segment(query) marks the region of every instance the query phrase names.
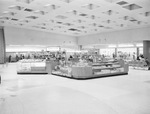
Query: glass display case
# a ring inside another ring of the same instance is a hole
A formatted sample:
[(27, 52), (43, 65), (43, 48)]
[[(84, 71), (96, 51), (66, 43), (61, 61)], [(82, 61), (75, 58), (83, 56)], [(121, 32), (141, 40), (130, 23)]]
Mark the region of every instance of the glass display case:
[(19, 61), (17, 65), (17, 72), (18, 74), (25, 73), (47, 73), (46, 70), (46, 62), (45, 61), (37, 60), (21, 60), (23, 61)]

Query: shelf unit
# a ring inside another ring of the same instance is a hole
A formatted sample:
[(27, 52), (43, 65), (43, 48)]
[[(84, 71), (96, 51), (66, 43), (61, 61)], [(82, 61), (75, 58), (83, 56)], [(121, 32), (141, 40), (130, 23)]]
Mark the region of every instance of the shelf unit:
[(101, 63), (103, 64), (99, 63), (94, 64), (91, 66), (72, 66), (71, 69), (71, 74), (70, 72), (68, 76), (68, 73), (63, 72), (59, 71), (57, 73), (57, 71), (52, 73), (52, 74), (72, 78), (77, 79), (84, 79), (95, 78), (107, 76), (114, 76), (128, 74), (129, 68), (128, 64), (124, 63), (124, 61), (120, 60), (122, 61), (107, 63)]

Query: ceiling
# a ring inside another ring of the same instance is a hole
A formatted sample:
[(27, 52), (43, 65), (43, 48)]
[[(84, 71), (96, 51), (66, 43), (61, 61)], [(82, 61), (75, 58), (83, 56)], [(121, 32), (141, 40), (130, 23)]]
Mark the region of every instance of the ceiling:
[(94, 34), (105, 32), (115, 31), (120, 30), (137, 28), (150, 26), (150, 0), (0, 0), (0, 25), (3, 26), (12, 26), (30, 29), (44, 31), (54, 33), (64, 34), (68, 35), (77, 36), (85, 35)]

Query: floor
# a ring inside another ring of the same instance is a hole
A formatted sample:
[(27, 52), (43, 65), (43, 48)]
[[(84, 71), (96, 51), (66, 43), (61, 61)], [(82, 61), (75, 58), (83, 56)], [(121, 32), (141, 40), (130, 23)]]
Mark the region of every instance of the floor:
[(16, 63), (10, 63), (7, 65), (0, 65), (0, 74), (2, 78), (2, 81), (0, 85), (0, 114), (150, 114), (150, 71), (130, 69), (128, 75), (115, 76), (111, 77), (93, 79), (85, 80), (78, 80), (70, 79), (62, 77), (50, 75), (51, 74), (35, 75), (17, 75), (16, 70)]

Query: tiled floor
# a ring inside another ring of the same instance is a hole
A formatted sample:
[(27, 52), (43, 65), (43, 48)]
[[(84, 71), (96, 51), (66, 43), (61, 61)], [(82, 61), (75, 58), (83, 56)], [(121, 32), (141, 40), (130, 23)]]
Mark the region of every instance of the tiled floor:
[(0, 114), (150, 114), (150, 71), (130, 69), (129, 74), (127, 75), (118, 76), (102, 78), (86, 80), (77, 80), (71, 79), (50, 75), (16, 75), (16, 66), (15, 62), (10, 64), (2, 66), (0, 66), (0, 74), (2, 77), (2, 82), (0, 86)]

